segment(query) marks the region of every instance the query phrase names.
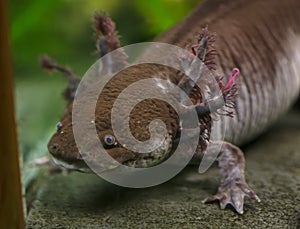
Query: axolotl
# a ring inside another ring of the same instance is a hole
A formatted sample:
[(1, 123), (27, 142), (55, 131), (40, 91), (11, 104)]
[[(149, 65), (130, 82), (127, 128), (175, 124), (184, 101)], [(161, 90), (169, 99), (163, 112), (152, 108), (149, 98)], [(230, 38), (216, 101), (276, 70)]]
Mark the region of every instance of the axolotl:
[[(255, 200), (260, 201), (258, 197), (246, 182), (244, 177), (245, 161), (243, 154), (239, 146), (248, 142), (259, 135), (264, 131), (291, 107), (298, 97), (300, 89), (300, 0), (255, 0), (251, 1), (243, 0), (230, 1), (218, 0), (206, 0), (197, 6), (191, 14), (167, 31), (157, 37), (155, 41), (168, 43), (189, 49), (192, 56), (200, 58), (209, 69), (222, 77), (216, 77), (221, 89), (224, 103), (216, 106), (216, 111), (209, 111), (200, 89), (193, 85), (189, 89), (190, 96), (198, 113), (200, 133), (199, 142), (195, 158), (199, 157), (205, 150), (209, 141), (210, 124), (214, 113), (226, 113), (221, 115), (221, 120), (228, 122), (225, 139), (222, 143), (217, 159), (220, 170), (221, 183), (216, 194), (205, 199), (204, 202), (219, 200), (221, 208), (225, 208), (227, 204), (231, 204), (238, 213), (243, 213), (244, 196), (247, 196)], [(172, 148), (142, 155), (127, 149), (125, 145), (120, 144), (112, 129), (111, 112), (114, 101), (127, 86), (136, 81), (157, 76), (169, 80), (183, 88), (190, 85), (178, 71), (157, 65), (146, 64), (128, 68), (118, 73), (112, 82), (105, 87), (97, 103), (94, 120), (99, 138), (108, 154), (123, 165), (138, 167), (145, 167), (154, 166), (165, 160), (172, 152)], [(78, 150), (74, 138), (72, 128), (72, 103), (75, 91), (79, 81), (72, 72), (46, 59), (42, 60), (44, 68), (60, 70), (66, 74), (71, 83), (64, 94), (68, 101), (68, 105), (57, 127), (57, 131), (51, 139), (48, 145), (48, 149), (58, 163), (70, 169), (85, 172), (91, 172)], [(180, 123), (174, 109), (163, 101), (153, 99), (139, 103), (130, 114), (130, 125), (133, 136), (141, 141), (146, 141), (149, 137), (149, 123), (154, 119), (161, 119), (167, 127), (171, 143), (176, 144), (180, 135)], [(97, 15), (94, 22), (96, 33), (98, 50), (101, 56), (119, 47), (118, 37), (115, 31), (115, 24), (106, 16)], [(216, 32), (217, 37), (207, 31), (206, 26), (212, 31)], [(140, 93), (148, 89), (143, 87)]]

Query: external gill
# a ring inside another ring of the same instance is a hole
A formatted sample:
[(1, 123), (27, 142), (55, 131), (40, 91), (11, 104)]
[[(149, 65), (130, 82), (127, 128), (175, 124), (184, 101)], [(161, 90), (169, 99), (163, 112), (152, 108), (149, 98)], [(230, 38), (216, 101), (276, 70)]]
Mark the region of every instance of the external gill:
[(225, 86), (222, 82), (222, 77), (216, 77), (216, 79), (222, 92), (223, 97), (225, 102), (225, 106), (219, 111), (216, 112), (220, 115), (225, 115), (231, 117), (233, 117), (236, 106), (235, 99), (237, 98), (238, 94), (239, 86), (239, 82), (237, 78), (240, 72), (238, 68), (234, 68), (231, 75), (230, 75), (226, 84)]
[(230, 79), (225, 86), (222, 83), (222, 78), (217, 78), (216, 76), (216, 79), (219, 84), (220, 89), (222, 93), (221, 95), (215, 96), (207, 99), (203, 99), (198, 103), (192, 106), (188, 106), (182, 105), (183, 109), (187, 112), (188, 112), (195, 109), (198, 115), (198, 118), (202, 118), (207, 115), (213, 114), (215, 113), (219, 115), (225, 115), (231, 117), (233, 117), (234, 113), (233, 111), (235, 107), (235, 98), (237, 97), (238, 87), (236, 83), (236, 78), (239, 73), (239, 69), (235, 68), (229, 78)]
[(217, 82), (221, 92), (221, 94), (207, 99), (202, 98), (201, 91), (196, 86), (195, 82), (191, 82), (191, 80), (186, 77), (182, 78), (178, 85), (184, 89), (187, 93), (197, 101), (195, 105), (189, 108), (191, 109), (196, 109), (199, 118), (203, 117), (210, 114), (215, 113), (228, 116), (233, 118), (233, 111), (235, 107), (235, 100), (238, 94), (238, 84), (237, 77), (239, 74), (239, 69), (235, 68), (233, 69), (232, 74), (228, 77), (228, 81), (224, 86), (223, 81), (223, 77), (214, 73), (216, 69), (216, 65), (214, 60), (217, 53), (214, 47), (214, 43), (216, 40), (216, 34), (208, 31), (208, 26), (202, 29), (198, 35), (198, 44), (191, 46), (192, 53), (188, 54), (184, 54), (181, 58), (181, 64), (184, 72), (190, 72), (192, 68), (195, 58), (199, 58), (202, 62), (207, 68), (214, 76)]
[(115, 24), (106, 13), (104, 13), (100, 14), (96, 12), (93, 19), (93, 24), (95, 32), (96, 45), (97, 51), (101, 57), (114, 50), (120, 47), (119, 35), (117, 33)]
[[(127, 55), (122, 49), (118, 49), (120, 46), (119, 36), (116, 30), (115, 24), (106, 13), (101, 14), (95, 13), (93, 22), (95, 33), (96, 45), (97, 51), (101, 57), (117, 49), (119, 53), (119, 59), (113, 61), (114, 65), (110, 64), (111, 60), (109, 60), (109, 55), (102, 60), (106, 62), (105, 66), (109, 68), (106, 70), (110, 73), (116, 72), (120, 68), (124, 67), (127, 63)], [(76, 91), (81, 79), (70, 69), (61, 65), (57, 64), (55, 60), (52, 59), (46, 55), (40, 56), (40, 66), (44, 69), (49, 72), (56, 70), (60, 72), (65, 76), (69, 83), (68, 87), (64, 90), (63, 94), (64, 98), (69, 104), (73, 102)]]
[(196, 56), (205, 64), (208, 69), (212, 71), (216, 70), (216, 67), (215, 58), (217, 54), (214, 44), (216, 40), (216, 33), (212, 33), (208, 31), (208, 26), (205, 26), (207, 27), (201, 29), (201, 30), (198, 34), (197, 43), (196, 45), (192, 45), (192, 53)]
[(74, 74), (72, 70), (66, 67), (60, 65), (55, 62), (56, 61), (51, 59), (46, 55), (44, 55), (40, 57), (40, 64), (42, 68), (49, 72), (51, 72), (54, 70), (56, 70), (62, 73), (66, 78), (69, 82), (69, 83), (68, 87), (64, 90), (63, 95), (65, 99), (68, 103), (71, 103), (74, 99), (76, 91), (80, 81), (80, 78)]
[[(95, 12), (93, 22), (95, 33), (96, 44), (97, 52), (100, 56), (105, 58), (101, 59), (105, 62), (106, 71), (110, 74), (118, 71), (127, 65), (127, 59), (128, 57), (122, 48), (120, 48), (120, 42), (119, 37), (115, 24), (111, 19), (106, 13), (99, 14)], [(114, 61), (111, 60), (111, 55), (105, 55), (113, 51), (118, 52), (118, 55), (114, 55)]]

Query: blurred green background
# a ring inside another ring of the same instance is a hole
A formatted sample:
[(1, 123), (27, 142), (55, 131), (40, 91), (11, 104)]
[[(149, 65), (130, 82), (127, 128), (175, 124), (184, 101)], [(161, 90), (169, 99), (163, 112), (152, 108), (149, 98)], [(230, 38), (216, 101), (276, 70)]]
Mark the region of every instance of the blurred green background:
[(28, 167), (28, 162), (47, 154), (47, 142), (56, 129), (55, 125), (63, 111), (65, 104), (60, 94), (68, 83), (57, 73), (48, 74), (39, 67), (38, 59), (41, 54), (47, 54), (56, 59), (58, 63), (71, 67), (77, 75), (82, 76), (98, 57), (95, 53), (95, 47), (93, 39), (92, 18), (95, 11), (106, 11), (116, 23), (121, 39), (122, 46), (143, 41), (148, 41), (177, 22), (189, 13), (200, 0), (132, 0), (128, 1), (116, 0), (102, 0), (98, 1), (86, 0), (57, 0), (53, 1), (29, 0), (10, 0), (9, 6), (11, 35), (10, 33), (13, 56), (16, 98), (16, 104), (20, 149), (24, 164), (23, 169), (25, 186), (34, 176), (36, 169)]

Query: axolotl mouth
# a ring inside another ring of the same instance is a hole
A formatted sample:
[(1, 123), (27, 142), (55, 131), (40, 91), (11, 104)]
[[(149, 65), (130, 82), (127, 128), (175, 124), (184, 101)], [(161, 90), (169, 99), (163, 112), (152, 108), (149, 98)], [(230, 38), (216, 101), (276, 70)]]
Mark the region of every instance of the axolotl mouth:
[[(115, 168), (119, 166), (120, 164), (131, 167), (140, 168), (146, 168), (154, 166), (160, 163), (166, 159), (170, 155), (170, 151), (169, 146), (165, 146), (167, 145), (161, 147), (150, 153), (137, 155), (125, 159), (122, 163), (119, 157), (117, 161), (121, 164), (107, 162), (108, 163), (99, 162), (99, 161), (93, 164), (98, 164), (102, 171), (110, 170)], [(52, 154), (54, 162), (57, 164), (70, 170), (74, 170), (86, 173), (93, 173), (94, 171), (89, 165), (90, 161), (86, 162), (83, 156), (79, 153), (80, 156), (75, 159), (73, 157), (72, 159), (61, 156), (67, 153), (61, 149), (55, 144), (51, 145), (51, 140), (48, 145), (49, 152)], [(122, 148), (116, 148), (114, 149), (108, 149), (107, 152), (110, 155), (126, 155), (126, 149)], [(119, 153), (113, 153), (117, 151)]]
[(102, 171), (110, 170), (115, 168), (122, 164), (130, 167), (141, 168), (145, 168), (157, 165), (169, 157), (172, 151), (171, 136), (167, 137), (163, 144), (156, 148), (151, 153), (136, 153), (127, 149), (118, 142), (111, 131), (103, 131), (99, 134), (99, 138), (107, 154), (111, 156), (117, 163), (106, 162), (101, 156), (93, 155), (93, 162), (86, 152), (80, 153), (76, 145), (73, 135), (67, 132), (71, 130), (67, 125), (60, 122), (57, 126), (57, 132), (52, 137), (48, 144), (48, 149), (52, 156), (55, 163), (70, 170), (74, 170), (86, 173), (92, 173), (96, 170), (90, 167), (91, 163), (100, 166)]

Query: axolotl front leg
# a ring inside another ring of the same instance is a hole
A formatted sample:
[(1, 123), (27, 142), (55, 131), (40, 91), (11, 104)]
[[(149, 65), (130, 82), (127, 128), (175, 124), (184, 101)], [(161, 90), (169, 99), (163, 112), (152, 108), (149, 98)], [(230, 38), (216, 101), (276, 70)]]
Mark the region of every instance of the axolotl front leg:
[[(261, 202), (259, 198), (249, 186), (246, 182), (244, 173), (245, 171), (245, 160), (244, 155), (240, 148), (228, 142), (222, 141), (210, 142), (210, 150), (205, 153), (217, 153), (214, 151), (220, 151), (216, 159), (218, 163), (219, 170), (220, 176), (220, 185), (216, 194), (207, 198), (202, 201), (205, 203), (211, 202), (219, 199), (221, 209), (223, 209), (229, 204), (233, 206), (238, 213), (243, 214), (244, 197), (246, 196), (259, 202)], [(197, 153), (202, 154), (202, 151)]]
[[(218, 162), (220, 177), (220, 185), (217, 193), (214, 195), (203, 200), (204, 203), (213, 202), (211, 201), (219, 200), (221, 209), (224, 209), (228, 204), (232, 205), (239, 214), (243, 214), (244, 197), (246, 196), (259, 202), (261, 202), (259, 198), (249, 186), (246, 182), (244, 173), (245, 171), (245, 160), (244, 155), (241, 149), (235, 145), (229, 142), (223, 141), (215, 141), (209, 140), (208, 145), (204, 152), (200, 146), (195, 153), (194, 158), (198, 161), (205, 158), (211, 161), (215, 160)], [(208, 109), (206, 104), (201, 104), (196, 107), (199, 119), (203, 118), (203, 114), (205, 116)], [(210, 102), (216, 109), (223, 105), (218, 100), (214, 98)], [(193, 129), (190, 130), (193, 132)]]

